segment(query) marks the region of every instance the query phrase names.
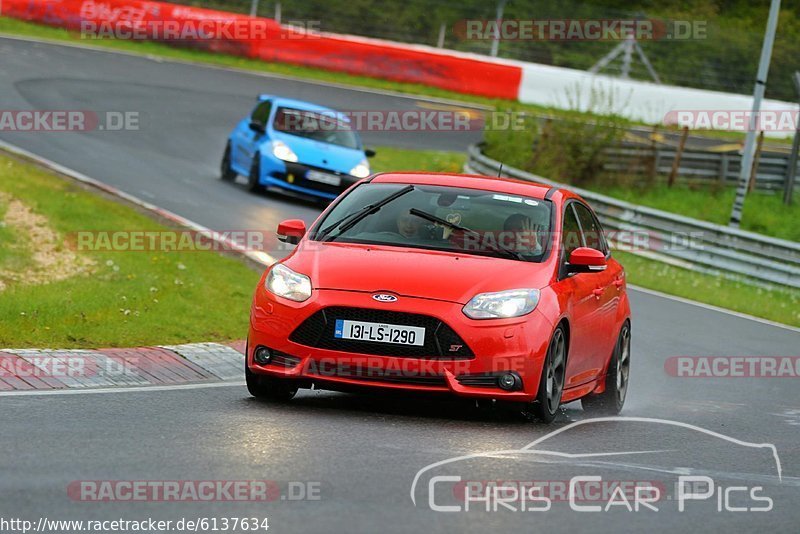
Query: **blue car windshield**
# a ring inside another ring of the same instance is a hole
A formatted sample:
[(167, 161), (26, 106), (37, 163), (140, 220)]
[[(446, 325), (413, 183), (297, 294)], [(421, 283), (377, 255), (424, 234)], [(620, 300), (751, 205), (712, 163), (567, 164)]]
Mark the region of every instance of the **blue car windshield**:
[(278, 107), (273, 122), (273, 129), (283, 133), (353, 149), (361, 149), (360, 136), (351, 128), (349, 123), (336, 117), (336, 113), (321, 113), (284, 107)]

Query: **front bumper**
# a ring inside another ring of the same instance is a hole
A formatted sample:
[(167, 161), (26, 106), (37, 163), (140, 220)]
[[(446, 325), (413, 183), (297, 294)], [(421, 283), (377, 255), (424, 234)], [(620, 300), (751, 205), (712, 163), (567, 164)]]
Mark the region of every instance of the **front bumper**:
[[(281, 188), (293, 192), (329, 200), (333, 200), (359, 179), (348, 174), (298, 163), (286, 162), (270, 156), (263, 156), (261, 165), (262, 175), (260, 181), (261, 185)], [(314, 171), (337, 177), (341, 180), (338, 185), (325, 183), (308, 179), (307, 176), (309, 171)]]
[[(546, 351), (553, 327), (538, 310), (522, 318), (495, 320), (472, 320), (463, 315), (461, 304), (402, 296), (394, 303), (378, 303), (367, 293), (333, 290), (315, 290), (312, 297), (304, 303), (297, 303), (276, 297), (259, 285), (252, 305), (248, 341), (247, 366), (255, 373), (294, 379), (326, 389), (341, 386), (357, 386), (448, 393), (466, 397), (489, 398), (528, 402), (536, 397)], [(467, 357), (449, 357), (445, 347), (444, 354), (406, 356), (394, 349), (391, 355), (381, 355), (339, 350), (311, 346), (292, 341), (292, 334), (308, 319), (322, 309), (342, 307), (427, 315), (449, 326), (473, 352)], [(522, 383), (512, 391), (501, 389), (493, 378), (510, 372), (517, 376)], [(260, 366), (253, 357), (258, 347), (267, 347), (277, 356), (268, 363)]]

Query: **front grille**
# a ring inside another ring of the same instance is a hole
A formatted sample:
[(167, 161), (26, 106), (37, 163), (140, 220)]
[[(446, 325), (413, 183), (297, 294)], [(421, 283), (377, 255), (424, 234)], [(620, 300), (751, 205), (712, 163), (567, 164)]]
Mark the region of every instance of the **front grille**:
[[(329, 307), (315, 313), (300, 325), (291, 335), (289, 339), (293, 342), (316, 348), (353, 353), (410, 358), (461, 360), (474, 358), (474, 354), (462, 339), (447, 325), (436, 318), (424, 315), (372, 309), (341, 307)], [(425, 344), (421, 346), (414, 346), (334, 338), (335, 323), (337, 319), (420, 327), (425, 328)]]
[(336, 364), (334, 365), (321, 365), (317, 368), (312, 368), (312, 373), (321, 377), (333, 377), (401, 384), (432, 386), (440, 386), (444, 387), (446, 383), (444, 376), (439, 375), (416, 373), (394, 369), (389, 369), (369, 368), (344, 364)]

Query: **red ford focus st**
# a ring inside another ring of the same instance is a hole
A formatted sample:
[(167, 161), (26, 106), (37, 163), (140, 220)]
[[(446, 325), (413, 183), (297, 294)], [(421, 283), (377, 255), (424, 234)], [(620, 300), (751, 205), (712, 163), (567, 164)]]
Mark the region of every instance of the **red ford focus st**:
[(319, 217), (308, 233), (302, 220), (287, 220), (278, 226), (279, 239), (298, 246), (291, 255), (266, 270), (256, 290), (251, 311), (246, 364), (247, 389), (257, 398), (290, 399), (299, 388), (348, 389), (367, 387), (439, 392), (511, 403), (549, 423), (562, 403), (581, 399), (585, 410), (609, 414), (619, 413), (625, 400), (630, 366), (630, 311), (622, 266), (612, 258), (598, 218), (579, 196), (562, 189), (508, 179), (446, 174), (395, 173), (375, 175), (352, 186)]

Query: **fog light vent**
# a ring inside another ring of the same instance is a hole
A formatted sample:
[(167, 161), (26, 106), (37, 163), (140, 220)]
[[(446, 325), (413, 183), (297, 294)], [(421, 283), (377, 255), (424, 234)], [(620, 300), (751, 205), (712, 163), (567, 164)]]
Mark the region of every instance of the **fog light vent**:
[(265, 365), (269, 363), (271, 358), (271, 353), (269, 349), (260, 345), (255, 351), (254, 358), (255, 362), (260, 365)]

